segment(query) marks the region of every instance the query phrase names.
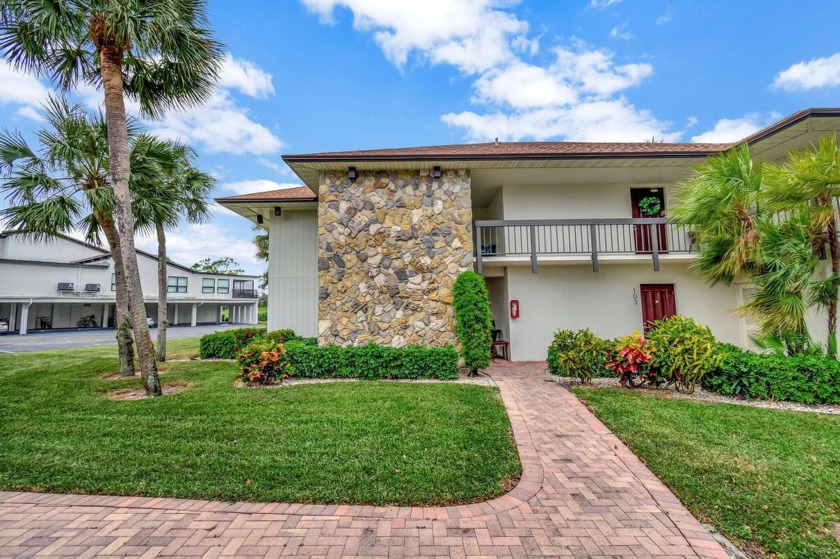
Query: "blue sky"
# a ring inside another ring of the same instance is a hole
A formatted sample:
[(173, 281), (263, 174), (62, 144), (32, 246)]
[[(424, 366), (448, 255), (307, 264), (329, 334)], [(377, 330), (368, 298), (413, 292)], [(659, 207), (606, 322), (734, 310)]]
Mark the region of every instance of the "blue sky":
[[(300, 184), (279, 159), (281, 154), (290, 153), (500, 140), (640, 141), (654, 137), (671, 141), (734, 141), (790, 113), (809, 107), (840, 106), (840, 48), (836, 39), (840, 13), (836, 0), (810, 1), (807, 6), (779, 0), (737, 2), (614, 0), (238, 0), (209, 0), (210, 22), (229, 53), (216, 95), (207, 105), (146, 124), (159, 135), (186, 140), (198, 150), (202, 166), (217, 175), (219, 196)], [(189, 264), (205, 256), (234, 256), (249, 272), (261, 272), (249, 243), (251, 231), (245, 220), (218, 207), (210, 224), (182, 227), (169, 233), (171, 258)], [(37, 128), (39, 105), (49, 90), (49, 83), (15, 73), (0, 63), (0, 124), (27, 133)], [(101, 94), (85, 88), (75, 95), (93, 108)], [(139, 246), (154, 250), (153, 239), (139, 239)]]

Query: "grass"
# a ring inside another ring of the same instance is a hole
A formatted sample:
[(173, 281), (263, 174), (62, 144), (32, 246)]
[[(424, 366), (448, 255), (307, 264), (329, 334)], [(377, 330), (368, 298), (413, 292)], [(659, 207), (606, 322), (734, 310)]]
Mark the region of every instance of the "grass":
[(779, 558), (817, 558), (840, 557), (840, 543), (835, 532), (840, 521), (840, 417), (671, 399), (618, 389), (577, 388), (573, 391), (664, 481), (701, 521), (710, 522), (745, 550)]
[[(457, 384), (414, 384), (383, 382), (338, 383), (267, 389), (234, 388), (237, 366), (226, 362), (175, 362), (166, 364), (162, 382), (189, 384), (184, 392), (152, 400), (112, 401), (105, 397), (109, 391), (140, 386), (139, 379), (103, 380), (118, 369), (114, 348), (88, 348), (78, 350), (0, 355), (0, 489), (260, 501), (437, 505), (478, 500), (501, 494), (521, 472), (507, 415), (495, 388)], [(169, 345), (170, 354), (183, 357), (197, 353), (197, 340), (172, 340)]]

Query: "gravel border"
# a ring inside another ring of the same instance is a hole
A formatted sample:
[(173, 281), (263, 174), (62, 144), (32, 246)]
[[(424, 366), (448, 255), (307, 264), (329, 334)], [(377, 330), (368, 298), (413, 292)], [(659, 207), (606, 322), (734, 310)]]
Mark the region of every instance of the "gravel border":
[[(700, 387), (696, 388), (693, 394), (678, 392), (672, 387), (664, 387), (659, 389), (647, 388), (636, 388), (632, 390), (664, 397), (706, 402), (731, 404), (751, 407), (824, 414), (829, 415), (840, 415), (840, 405), (832, 404), (807, 404), (784, 401), (764, 400), (747, 400), (706, 391)], [(583, 386), (601, 388), (622, 388), (617, 378), (593, 378), (591, 384), (585, 386), (572, 377), (562, 377), (549, 375), (549, 377), (565, 387), (579, 387)]]

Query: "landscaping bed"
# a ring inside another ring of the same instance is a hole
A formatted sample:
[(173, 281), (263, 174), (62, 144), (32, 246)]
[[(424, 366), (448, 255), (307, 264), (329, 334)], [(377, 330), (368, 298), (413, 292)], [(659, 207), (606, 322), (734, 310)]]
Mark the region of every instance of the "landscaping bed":
[(663, 397), (649, 392), (602, 388), (576, 387), (573, 392), (662, 479), (702, 522), (712, 523), (725, 535), (754, 557), (815, 558), (840, 557), (840, 542), (835, 531), (840, 520), (840, 417), (699, 402)]
[[(182, 392), (160, 398), (125, 401), (108, 400), (108, 392), (140, 388), (140, 379), (104, 380), (118, 369), (115, 349), (105, 347), (0, 356), (0, 489), (230, 500), (418, 505), (440, 505), (479, 501), (499, 495), (516, 482), (521, 471), (507, 413), (496, 388), (453, 383), (353, 382), (295, 386), (280, 390), (236, 389), (233, 381), (241, 374), (237, 364), (220, 361), (185, 361), (168, 363), (167, 383), (187, 386)], [(197, 341), (178, 340), (177, 355), (187, 357), (197, 354)]]

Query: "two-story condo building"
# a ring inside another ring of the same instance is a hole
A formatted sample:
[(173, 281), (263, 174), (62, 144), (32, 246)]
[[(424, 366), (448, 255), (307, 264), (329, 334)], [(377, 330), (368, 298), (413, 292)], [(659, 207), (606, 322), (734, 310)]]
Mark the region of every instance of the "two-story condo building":
[[(113, 326), (115, 311), (115, 288), (114, 263), (108, 251), (69, 237), (57, 237), (46, 241), (36, 240), (13, 231), (0, 232), (0, 317), (9, 319), (9, 331), (24, 334), (31, 330)], [(230, 322), (256, 324), (258, 319), (258, 294), (255, 288), (256, 276), (213, 274), (202, 273), (170, 261), (167, 265), (168, 317), (171, 325), (191, 325), (222, 322), (222, 309), (228, 308)], [(147, 315), (157, 321), (157, 257), (138, 250), (138, 261)]]
[[(408, 343), (441, 344), (455, 342), (451, 289), (457, 275), (472, 268), (486, 277), (496, 327), (510, 344), (511, 356), (518, 360), (541, 360), (556, 328), (590, 328), (602, 337), (612, 338), (643, 329), (647, 322), (680, 313), (707, 324), (720, 340), (744, 346), (750, 343), (751, 323), (733, 312), (751, 293), (747, 283), (710, 287), (689, 269), (700, 250), (687, 231), (667, 222), (668, 208), (673, 204), (676, 185), (699, 163), (734, 144), (497, 142), (493, 143), (290, 155), (283, 158), (305, 185), (298, 188), (222, 198), (218, 202), (253, 221), (265, 224), (270, 230), (269, 296), (269, 329), (292, 328), (303, 335), (318, 336), (321, 343), (358, 344), (369, 340), (396, 346)], [(788, 151), (801, 149), (840, 128), (840, 109), (809, 109), (795, 114), (743, 140), (758, 160), (781, 161)], [(826, 338), (822, 317), (810, 317), (812, 334)], [(642, 209), (659, 206), (654, 216)]]

